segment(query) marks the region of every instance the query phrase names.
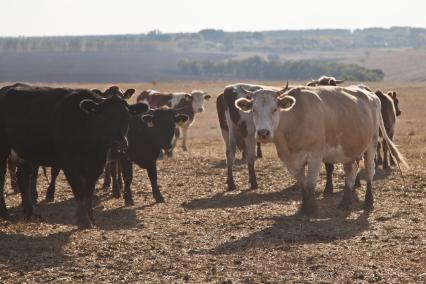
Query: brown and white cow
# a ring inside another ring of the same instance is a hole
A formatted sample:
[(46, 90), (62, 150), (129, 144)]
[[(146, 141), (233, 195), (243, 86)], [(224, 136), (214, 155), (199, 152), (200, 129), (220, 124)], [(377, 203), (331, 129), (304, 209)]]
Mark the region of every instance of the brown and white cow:
[(188, 128), (194, 123), (195, 118), (195, 114), (204, 112), (204, 101), (207, 101), (212, 97), (205, 92), (200, 90), (195, 90), (190, 93), (180, 92), (168, 93), (164, 93), (154, 90), (145, 90), (136, 98), (137, 102), (144, 102), (150, 105), (151, 108), (156, 108), (166, 106), (178, 109), (178, 113), (187, 115), (190, 118), (183, 124), (179, 125), (175, 132), (175, 138), (172, 144), (172, 150), (167, 154), (171, 155), (174, 148), (175, 147), (180, 133), (179, 128), (182, 130), (182, 147), (184, 151), (187, 151), (187, 143), (186, 145)]
[(402, 155), (386, 134), (381, 113), (381, 103), (377, 96), (370, 92), (357, 86), (344, 87), (332, 87), (326, 86), (312, 87), (300, 86), (287, 91), (287, 87), (279, 91), (266, 90), (246, 91), (250, 98), (240, 98), (235, 101), (236, 107), (246, 113), (252, 113), (255, 127), (255, 135), (257, 140), (263, 142), (273, 141), (276, 147), (278, 155), (290, 172), (297, 180), (298, 184), (302, 189), (302, 203), (300, 212), (306, 214), (314, 214), (317, 208), (314, 193), (319, 172), (322, 163), (343, 163), (346, 177), (346, 184), (343, 198), (338, 208), (346, 210), (351, 208), (355, 194), (354, 185), (358, 167), (356, 160), (363, 156), (367, 175), (367, 186), (364, 207), (367, 211), (373, 209), (372, 182), (375, 170), (374, 159), (379, 136), (379, 129), (381, 130), (390, 150), (399, 163), (407, 165)]
[[(252, 91), (263, 89), (279, 90), (279, 88), (268, 86), (257, 85), (242, 83), (239, 83), (226, 86), (223, 93), (219, 95), (216, 102), (218, 117), (222, 135), (226, 146), (227, 174), (227, 191), (236, 190), (233, 174), (233, 165), (235, 157), (235, 153), (237, 148), (243, 153), (243, 157), (246, 161), (248, 168), (250, 188), (254, 189), (258, 187), (254, 168), (254, 163), (256, 159), (256, 147), (255, 130), (253, 120), (253, 115), (250, 113), (243, 113), (238, 110), (235, 105), (236, 100), (247, 96), (242, 88)], [(260, 141), (257, 144), (257, 158), (262, 156), (260, 145)]]
[[(399, 108), (399, 101), (395, 91), (389, 92), (386, 94), (379, 90), (374, 93), (380, 98), (382, 108), (381, 110), (385, 128), (389, 138), (393, 140), (395, 132), (396, 117), (402, 114)], [(389, 158), (392, 165), (394, 164), (392, 157), (388, 157), (388, 148), (387, 144), (379, 141), (377, 149), (377, 165), (382, 165), (384, 169), (389, 168)], [(380, 148), (384, 149), (383, 150), (383, 160), (382, 158)], [(381, 132), (379, 136), (382, 136)]]

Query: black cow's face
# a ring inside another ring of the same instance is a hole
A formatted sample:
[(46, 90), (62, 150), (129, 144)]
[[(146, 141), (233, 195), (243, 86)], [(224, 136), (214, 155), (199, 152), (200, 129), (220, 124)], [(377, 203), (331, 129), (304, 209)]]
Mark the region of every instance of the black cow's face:
[(150, 128), (154, 131), (157, 141), (162, 149), (166, 150), (170, 150), (172, 147), (171, 143), (172, 141), (176, 125), (177, 124), (185, 123), (188, 119), (188, 116), (184, 114), (177, 114), (176, 110), (170, 109), (160, 108), (152, 111), (148, 114), (142, 116), (142, 121)]
[(110, 147), (120, 152), (124, 152), (127, 148), (128, 144), (126, 139), (130, 116), (131, 115), (137, 115), (146, 112), (149, 108), (146, 104), (140, 103), (133, 105), (128, 105), (126, 101), (116, 95), (97, 103), (91, 100), (83, 100), (80, 104), (80, 108), (89, 115), (93, 115), (93, 129), (98, 137), (96, 137), (104, 142)]

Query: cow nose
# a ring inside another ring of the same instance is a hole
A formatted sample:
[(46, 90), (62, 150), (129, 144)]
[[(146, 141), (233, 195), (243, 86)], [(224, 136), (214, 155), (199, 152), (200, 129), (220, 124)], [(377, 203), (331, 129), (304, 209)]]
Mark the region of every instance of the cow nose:
[(199, 108), (198, 110), (199, 112), (203, 112), (205, 110), (203, 108)]
[(265, 138), (269, 137), (270, 133), (270, 131), (266, 129), (260, 129), (262, 130), (258, 130), (258, 132), (257, 132), (259, 137), (264, 138)]
[(128, 142), (125, 136), (124, 139), (119, 141), (115, 141), (112, 146), (118, 153), (125, 153), (127, 150), (128, 144)]
[(397, 111), (396, 114), (396, 116), (399, 116), (403, 113), (401, 111)]

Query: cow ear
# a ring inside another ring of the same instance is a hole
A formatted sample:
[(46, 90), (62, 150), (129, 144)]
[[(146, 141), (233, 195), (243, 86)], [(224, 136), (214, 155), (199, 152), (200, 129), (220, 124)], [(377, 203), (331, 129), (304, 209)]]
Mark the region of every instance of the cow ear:
[(94, 101), (90, 99), (85, 99), (81, 101), (79, 106), (82, 111), (88, 114), (92, 113), (96, 113), (100, 111), (100, 104), (98, 104)]
[(204, 94), (204, 98), (207, 102), (211, 97), (211, 96), (207, 94), (205, 96)]
[(185, 94), (184, 96), (185, 100), (190, 101), (194, 100), (193, 99), (193, 97), (189, 94)]
[(235, 107), (241, 111), (246, 112), (251, 112), (252, 110), (253, 104), (253, 100), (251, 99), (244, 98), (240, 98), (235, 101)]
[(285, 96), (277, 99), (278, 103), (278, 107), (283, 110), (286, 111), (288, 111), (295, 105), (296, 99), (290, 96)]
[(150, 114), (145, 114), (147, 115), (143, 115), (141, 119), (142, 119), (143, 122), (147, 124), (147, 126), (151, 128), (154, 127), (154, 116)]
[(332, 86), (337, 86), (336, 80), (332, 79), (329, 80), (329, 85)]
[(98, 89), (92, 89), (91, 91), (96, 94), (102, 96), (103, 95), (102, 91), (101, 91)]
[(175, 121), (178, 126), (182, 126), (184, 123), (188, 121), (189, 117), (188, 115), (184, 114), (179, 114), (175, 115)]
[(141, 102), (129, 106), (129, 113), (133, 115), (136, 115), (144, 113), (148, 111), (149, 110), (149, 106), (145, 103)]
[(392, 98), (395, 99), (397, 98), (397, 95), (395, 91), (392, 93)]
[(123, 98), (127, 100), (128, 99), (135, 93), (135, 89), (132, 88), (127, 90), (123, 93)]

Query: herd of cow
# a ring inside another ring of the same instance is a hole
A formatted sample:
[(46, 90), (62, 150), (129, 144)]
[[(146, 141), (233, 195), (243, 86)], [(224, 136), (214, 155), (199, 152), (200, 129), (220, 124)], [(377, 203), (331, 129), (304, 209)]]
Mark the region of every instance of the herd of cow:
[[(198, 90), (190, 93), (162, 93), (152, 90), (146, 90), (136, 97), (136, 103), (131, 105), (126, 102), (135, 92), (134, 88), (122, 92), (116, 85), (104, 91), (96, 90), (41, 87), (18, 83), (0, 88), (0, 217), (9, 218), (4, 197), (5, 174), (8, 167), (14, 191), (21, 193), (23, 211), (26, 217), (31, 217), (37, 200), (36, 178), (40, 167), (51, 167), (51, 178), (46, 197), (46, 201), (53, 201), (56, 176), (63, 171), (76, 199), (78, 224), (84, 229), (94, 226), (92, 203), (96, 182), (104, 170), (104, 189), (112, 185), (113, 197), (119, 197), (124, 182), (124, 194), (125, 205), (133, 205), (131, 186), (133, 174), (133, 163), (147, 170), (155, 202), (165, 202), (157, 183), (156, 161), (163, 154), (172, 156), (176, 141), (182, 130), (183, 149), (187, 150), (186, 141), (188, 128), (194, 122), (195, 114), (204, 111), (204, 101), (210, 99), (210, 95)], [(344, 196), (338, 208), (347, 210), (351, 208), (355, 194), (355, 187), (360, 185), (357, 173), (359, 162), (363, 157), (366, 174), (367, 187), (365, 199), (365, 210), (371, 210), (373, 206), (372, 181), (376, 165), (382, 163), (384, 168), (389, 167), (389, 162), (407, 166), (404, 158), (392, 142), (396, 117), (401, 113), (395, 91), (387, 94), (378, 91), (374, 92), (364, 85), (336, 86), (344, 81), (324, 76), (303, 86), (287, 86), (283, 88), (239, 83), (227, 86), (217, 99), (216, 103), (219, 122), (226, 147), (227, 173), (227, 190), (236, 190), (232, 169), (237, 147), (241, 152), (248, 166), (250, 187), (254, 190), (257, 186), (254, 164), (256, 158), (262, 157), (261, 142), (271, 142), (275, 144), (278, 156), (296, 180), (302, 192), (301, 214), (313, 214), (316, 210), (314, 192), (321, 165), (325, 163), (327, 174), (325, 194), (333, 193), (332, 175), (335, 163), (343, 163), (345, 173), (345, 183)], [(383, 137), (383, 160), (380, 152), (379, 136)]]

